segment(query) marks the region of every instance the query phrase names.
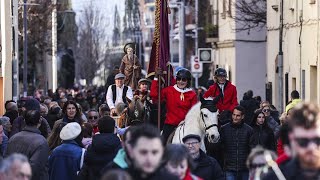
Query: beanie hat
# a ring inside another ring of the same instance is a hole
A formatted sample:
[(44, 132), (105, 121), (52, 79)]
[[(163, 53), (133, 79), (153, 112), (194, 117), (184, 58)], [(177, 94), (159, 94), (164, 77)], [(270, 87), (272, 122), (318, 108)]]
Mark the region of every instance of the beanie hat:
[(27, 111), (32, 110), (36, 110), (40, 111), (40, 105), (39, 101), (33, 98), (29, 98), (31, 99), (27, 99), (24, 106), (25, 107)]
[(60, 138), (63, 140), (73, 140), (75, 139), (80, 135), (81, 131), (81, 126), (76, 122), (73, 122), (69, 123), (63, 127), (60, 133)]

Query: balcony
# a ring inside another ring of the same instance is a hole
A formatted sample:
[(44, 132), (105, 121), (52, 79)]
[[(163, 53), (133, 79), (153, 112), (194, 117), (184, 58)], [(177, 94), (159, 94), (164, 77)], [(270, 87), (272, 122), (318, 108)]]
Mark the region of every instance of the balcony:
[(204, 30), (206, 34), (206, 42), (208, 43), (213, 42), (217, 42), (218, 40), (218, 27), (217, 25), (207, 24), (204, 29)]

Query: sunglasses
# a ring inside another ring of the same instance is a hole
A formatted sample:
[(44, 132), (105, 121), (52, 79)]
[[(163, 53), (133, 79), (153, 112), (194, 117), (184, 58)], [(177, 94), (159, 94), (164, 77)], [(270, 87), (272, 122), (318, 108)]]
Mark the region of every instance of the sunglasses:
[(262, 112), (270, 112), (270, 109), (263, 109)]
[(250, 164), (249, 168), (252, 169), (260, 168), (265, 166), (267, 164), (263, 163), (253, 163), (255, 164)]
[(259, 116), (256, 118), (264, 118), (264, 116)]
[(307, 138), (295, 138), (295, 140), (300, 147), (304, 148), (308, 147), (308, 145), (312, 142), (316, 144), (318, 146), (320, 146), (320, 137), (316, 137), (314, 138), (309, 138), (311, 139)]
[(98, 119), (98, 116), (89, 116), (88, 119)]
[(178, 77), (177, 76), (176, 81), (180, 81), (187, 82), (187, 79), (186, 78), (182, 78)]

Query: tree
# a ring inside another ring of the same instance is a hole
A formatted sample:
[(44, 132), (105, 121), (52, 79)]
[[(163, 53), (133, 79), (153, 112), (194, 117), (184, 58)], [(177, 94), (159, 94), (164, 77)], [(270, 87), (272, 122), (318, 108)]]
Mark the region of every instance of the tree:
[(80, 20), (79, 31), (79, 38), (77, 50), (76, 61), (79, 61), (78, 66), (79, 64), (80, 75), (82, 79), (86, 79), (87, 84), (91, 84), (93, 79), (96, 75), (96, 73), (100, 66), (103, 64), (106, 57), (107, 47), (108, 45), (105, 32), (106, 22), (105, 17), (101, 13), (99, 9), (92, 4), (90, 4), (89, 7), (83, 10), (83, 15)]
[(240, 25), (236, 27), (236, 31), (242, 31), (260, 28), (260, 30), (266, 26), (267, 20), (267, 0), (236, 0), (235, 5), (236, 10), (236, 14), (234, 18), (239, 24)]
[[(51, 17), (53, 6), (51, 2), (46, 0), (34, 0), (32, 5), (27, 5), (27, 22), (28, 26), (27, 30), (28, 46), (28, 57), (27, 55), (28, 63), (28, 84), (34, 82), (32, 87), (37, 88), (44, 88), (45, 84), (45, 72), (44, 70), (46, 53), (50, 50), (51, 46), (51, 22)], [(23, 6), (19, 6), (19, 31), (22, 36), (19, 36), (19, 47), (20, 55), (18, 56), (23, 57), (23, 19), (24, 21), (23, 12)], [(21, 77), (18, 78), (22, 80), (22, 72), (23, 62), (21, 58), (19, 64)]]

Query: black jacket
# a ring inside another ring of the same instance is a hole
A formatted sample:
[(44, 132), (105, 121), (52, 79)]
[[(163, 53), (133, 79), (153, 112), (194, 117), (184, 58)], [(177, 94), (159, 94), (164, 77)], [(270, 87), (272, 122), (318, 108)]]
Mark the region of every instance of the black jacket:
[[(297, 159), (294, 159), (290, 161), (282, 166), (280, 166), (280, 169), (284, 176), (285, 176), (286, 180), (319, 180), (320, 178), (320, 172), (318, 171), (319, 172), (315, 174), (315, 177), (307, 177), (303, 175), (304, 170), (301, 168)], [(262, 180), (276, 180), (278, 179), (274, 172), (269, 167), (269, 171), (268, 174), (264, 175), (262, 178)]]
[(201, 149), (200, 151), (200, 157), (194, 160), (196, 166), (194, 170), (191, 172), (195, 175), (205, 180), (223, 180), (224, 178), (223, 172), (219, 164), (215, 159), (211, 157), (206, 155)]
[(266, 125), (264, 126), (254, 125), (252, 126), (253, 130), (253, 135), (251, 136), (250, 143), (252, 147), (250, 148), (253, 148), (258, 145), (260, 145), (265, 148), (274, 151), (276, 151), (276, 147), (274, 134), (272, 130)]
[(92, 143), (88, 148), (85, 157), (84, 161), (84, 165), (79, 174), (79, 179), (93, 180), (100, 179), (100, 172), (107, 164), (111, 162), (116, 155), (118, 151), (121, 147), (121, 143), (119, 139), (115, 134), (108, 133), (98, 134), (94, 136), (93, 135)]
[(132, 180), (179, 180), (179, 178), (169, 173), (165, 168), (161, 168), (157, 170), (156, 171), (155, 173), (151, 174), (146, 177), (141, 177), (141, 172), (131, 168), (126, 169), (126, 170), (132, 178)]
[(224, 169), (228, 171), (236, 171), (247, 170), (246, 164), (246, 160), (250, 152), (250, 139), (252, 135), (253, 131), (251, 127), (245, 123), (243, 122), (239, 124), (234, 124), (231, 122), (221, 127), (221, 142), (224, 154)]

